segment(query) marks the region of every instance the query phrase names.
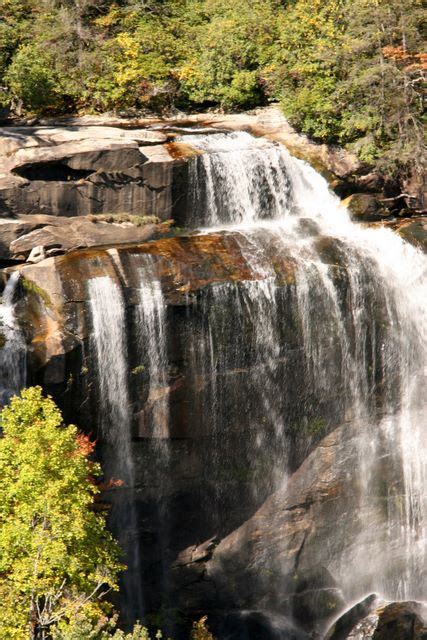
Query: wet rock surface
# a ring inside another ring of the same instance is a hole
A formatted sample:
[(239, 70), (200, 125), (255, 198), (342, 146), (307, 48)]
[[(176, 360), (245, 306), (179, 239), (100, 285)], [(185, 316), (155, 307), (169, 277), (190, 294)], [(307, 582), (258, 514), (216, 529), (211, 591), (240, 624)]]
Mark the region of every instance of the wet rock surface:
[(331, 635), (327, 634), (327, 640), (381, 640), (423, 640), (427, 637), (426, 610), (425, 604), (416, 602), (379, 602), (373, 611), (365, 616), (347, 633), (342, 627), (339, 631), (339, 620), (337, 624), (337, 630)]
[(380, 200), (381, 198), (381, 194), (374, 195), (370, 194), (357, 193), (351, 195), (343, 200), (343, 205), (347, 207), (350, 212), (353, 220), (370, 222), (380, 220), (389, 216), (390, 212), (385, 209)]
[(400, 235), (405, 240), (425, 252), (427, 252), (427, 216), (413, 217), (405, 219), (395, 219), (383, 222), (379, 224), (375, 224), (372, 226), (379, 227), (383, 226), (391, 229)]
[[(356, 581), (357, 569), (363, 561), (355, 532), (363, 521), (370, 521), (368, 547), (386, 535), (387, 523), (382, 512), (384, 485), (394, 486), (393, 465), (381, 468), (382, 480), (378, 480), (376, 508), (363, 511), (358, 501), (358, 489), (350, 472), (358, 457), (357, 438), (362, 427), (338, 426), (345, 416), (333, 407), (343, 391), (335, 382), (327, 403), (307, 385), (296, 328), (292, 333), (294, 301), (291, 294), (295, 279), (295, 264), (278, 240), (269, 242), (269, 260), (274, 264), (279, 285), (284, 349), (276, 354), (277, 375), (293, 384), (287, 412), (292, 418), (282, 445), (266, 449), (265, 460), (254, 436), (264, 419), (259, 373), (266, 363), (254, 360), (256, 333), (249, 314), (245, 322), (238, 310), (248, 284), (262, 277), (250, 269), (245, 254), (249, 247), (240, 233), (223, 232), (158, 239), (133, 245), (80, 249), (21, 266), (21, 298), (15, 308), (29, 344), (30, 383), (41, 383), (61, 405), (67, 420), (94, 428), (102, 399), (98, 396), (94, 363), (90, 357), (91, 327), (87, 281), (98, 276), (108, 277), (124, 291), (127, 323), (122, 329), (129, 342), (130, 389), (132, 394), (133, 432), (139, 536), (144, 558), (143, 577), (151, 611), (160, 606), (157, 591), (160, 557), (172, 566), (169, 585), (170, 601), (188, 615), (208, 614), (219, 634), (231, 633), (230, 638), (308, 638), (312, 633), (323, 634), (340, 611), (344, 610), (350, 594), (361, 598), (370, 588), (370, 579), (379, 567), (373, 565)], [(138, 272), (148, 255), (153, 260), (167, 306), (169, 359), (164, 388), (148, 401), (149, 381), (146, 362), (138, 359), (136, 325), (139, 286)], [(169, 480), (165, 482), (156, 463), (157, 450), (150, 424), (150, 413), (163, 396), (169, 399)], [(326, 263), (331, 263), (344, 301), (348, 284), (343, 269), (337, 268), (345, 253), (339, 242), (315, 234), (313, 240)], [(213, 320), (210, 331), (217, 331), (227, 346), (219, 372), (204, 367), (203, 353), (206, 316)], [(163, 503), (175, 530), (165, 552), (156, 530), (156, 518)], [(287, 460), (286, 469), (291, 475), (284, 489), (273, 492), (272, 477), (266, 470), (280, 465), (280, 460)], [(220, 384), (226, 395), (221, 417), (211, 412), (212, 393)], [(401, 562), (399, 545), (389, 541), (389, 560), (395, 564)], [(225, 523), (216, 521), (218, 510), (229, 514)], [(109, 455), (98, 433), (101, 458)], [(218, 420), (228, 429), (217, 433)], [(242, 413), (239, 399), (248, 399)], [(346, 557), (344, 567), (336, 562)]]
[[(84, 125), (79, 121), (57, 129), (8, 130), (2, 141), (0, 259), (8, 269), (2, 272), (3, 282), (16, 268), (21, 272), (14, 308), (28, 346), (28, 384), (41, 384), (59, 403), (66, 419), (97, 436), (99, 457), (105, 461), (112, 454), (100, 428), (100, 414), (105, 401), (98, 389), (88, 282), (97, 277), (109, 279), (123, 298), (122, 330), (127, 356), (137, 519), (129, 536), (137, 541), (144, 561), (141, 569), (148, 612), (157, 612), (166, 605), (158, 585), (166, 590), (166, 604), (185, 616), (208, 615), (215, 633), (229, 640), (319, 639), (349, 604), (372, 592), (375, 573), (385, 573), (382, 549), (386, 538), (389, 566), (403, 566), (405, 553), (397, 528), (388, 531), (390, 515), (401, 508), (402, 487), (396, 473), (399, 451), (387, 452), (385, 432), (375, 454), (381, 462), (369, 488), (370, 501), (363, 504), (363, 483), (352, 474), (362, 458), (359, 437), (369, 427), (363, 421), (355, 425), (344, 401), (350, 390), (343, 384), (340, 357), (353, 348), (354, 337), (337, 346), (338, 325), (326, 317), (332, 313), (351, 321), (355, 301), (351, 286), (351, 260), (360, 260), (344, 242), (324, 234), (314, 219), (301, 217), (297, 226), (302, 242), (313, 247), (335, 297), (329, 307), (316, 292), (323, 291), (320, 275), (307, 282), (315, 296), (299, 317), (296, 255), (279, 236), (258, 231), (255, 240), (235, 231), (205, 234), (170, 232), (168, 225), (107, 222), (82, 213), (158, 214), (160, 219), (184, 219), (187, 162), (195, 150), (170, 136), (189, 132), (185, 122), (151, 124), (159, 129), (126, 130)], [(167, 363), (163, 363), (162, 382), (153, 392), (147, 355), (141, 356), (141, 288), (141, 273), (148, 265), (164, 300)], [(386, 341), (389, 322), (380, 286), (371, 278), (369, 264), (359, 273), (365, 287), (364, 309), (373, 325), (365, 335), (373, 393), (369, 400), (379, 416), (390, 390), (373, 364)], [(212, 131), (243, 128), (291, 146), (297, 141), (273, 112), (258, 115), (195, 117), (187, 125), (208, 125)], [(420, 248), (426, 249), (426, 217), (382, 221), (376, 203), (374, 212), (368, 210), (369, 225), (389, 227)], [(419, 628), (417, 608), (398, 613), (396, 607), (379, 627), (380, 613), (367, 621), (365, 627), (386, 635)], [(298, 155), (325, 161), (327, 170), (344, 179), (358, 169), (350, 157), (308, 144)], [(315, 317), (313, 343), (323, 345), (319, 359), (328, 366), (328, 380), (309, 374), (303, 344), (303, 317)], [(158, 464), (162, 438), (153, 427), (153, 416), (166, 397), (168, 405), (167, 466)], [(370, 599), (344, 615), (335, 625), (333, 638), (344, 637), (354, 620), (366, 614)], [(287, 418), (279, 437), (268, 417), (276, 395)], [(362, 548), (380, 550), (368, 567)], [(114, 489), (117, 501), (126, 504), (126, 487)], [(268, 279), (275, 281), (274, 315)], [(165, 513), (169, 516), (162, 535), (159, 522)], [(279, 487), (273, 469), (288, 481)], [(397, 386), (392, 373), (389, 386)]]
[[(362, 558), (358, 554), (353, 518), (356, 511), (360, 523), (369, 519), (371, 531), (369, 543), (375, 547), (375, 540), (385, 535), (387, 528), (380, 509), (376, 512), (363, 510), (359, 504), (358, 491), (348, 470), (357, 458), (356, 442), (358, 434), (347, 427), (337, 429), (323, 440), (289, 479), (286, 488), (270, 497), (251, 518), (217, 545), (211, 558), (205, 561), (205, 571), (201, 570), (200, 563), (186, 565), (185, 570), (188, 576), (193, 568), (193, 580), (187, 579), (187, 586), (181, 582), (175, 597), (184, 599), (186, 605), (209, 613), (213, 603), (211, 593), (218, 594), (229, 607), (232, 602), (236, 610), (250, 610), (256, 602), (262, 602), (266, 611), (292, 621), (301, 630), (320, 638), (324, 636), (332, 619), (345, 608), (345, 593), (353, 592), (356, 597), (365, 594), (379, 567), (365, 567), (362, 576), (359, 569)], [(376, 597), (371, 596), (341, 617), (327, 637), (335, 640), (348, 638), (353, 627), (375, 607)], [(390, 562), (398, 561), (400, 550), (392, 540), (390, 546)], [(345, 566), (339, 567), (336, 563), (336, 558), (346, 558)], [(387, 470), (389, 482), (393, 482), (393, 468)], [(391, 617), (393, 627), (398, 628), (398, 621)], [(377, 637), (398, 638), (390, 633)], [(352, 540), (346, 535), (352, 529)], [(402, 623), (406, 630), (405, 616)]]

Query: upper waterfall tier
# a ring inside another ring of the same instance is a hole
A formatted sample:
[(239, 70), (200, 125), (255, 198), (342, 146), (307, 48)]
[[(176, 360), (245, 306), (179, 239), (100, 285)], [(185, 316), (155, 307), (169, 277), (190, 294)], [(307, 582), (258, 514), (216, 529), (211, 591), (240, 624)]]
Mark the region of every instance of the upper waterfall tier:
[(189, 194), (188, 201), (191, 212), (189, 221), (192, 226), (201, 226), (216, 227), (227, 225), (252, 224), (263, 219), (281, 218), (291, 205), (289, 180), (287, 175), (284, 149), (263, 139), (258, 139), (244, 132), (227, 134), (194, 135), (186, 136), (185, 141), (201, 153), (190, 161), (189, 172)]

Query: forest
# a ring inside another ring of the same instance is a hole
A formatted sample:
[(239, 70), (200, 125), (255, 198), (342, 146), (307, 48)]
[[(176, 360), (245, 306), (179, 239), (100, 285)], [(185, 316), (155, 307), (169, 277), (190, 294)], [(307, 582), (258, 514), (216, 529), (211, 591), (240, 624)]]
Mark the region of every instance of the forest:
[(422, 25), (422, 0), (234, 0), (0, 0), (0, 104), (19, 115), (48, 115), (113, 112), (135, 114), (147, 111), (164, 112), (215, 109), (227, 110), (246, 109), (278, 100), (291, 124), (314, 140), (344, 146), (357, 153), (360, 159), (390, 173), (419, 171), (422, 153), (423, 73), (426, 67), (426, 56), (423, 52)]

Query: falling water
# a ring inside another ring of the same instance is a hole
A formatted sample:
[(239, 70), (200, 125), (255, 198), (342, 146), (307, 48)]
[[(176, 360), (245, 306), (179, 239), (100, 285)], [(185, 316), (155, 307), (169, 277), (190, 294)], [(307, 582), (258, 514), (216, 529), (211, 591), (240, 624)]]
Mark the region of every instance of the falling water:
[(24, 340), (16, 320), (14, 308), (14, 301), (16, 290), (20, 275), (16, 270), (10, 277), (5, 287), (0, 305), (0, 406), (4, 406), (12, 396), (18, 393), (25, 386), (26, 372), (26, 349)]
[[(289, 445), (284, 445), (295, 422), (321, 431), (347, 421), (357, 430), (353, 491), (359, 495), (359, 510), (363, 517), (385, 504), (388, 515), (388, 540), (375, 540), (369, 532), (370, 522), (358, 522), (353, 531), (341, 531), (343, 539), (354, 538), (356, 560), (351, 572), (344, 566), (334, 567), (351, 598), (375, 589), (388, 599), (425, 598), (426, 490), (426, 454), (424, 389), (427, 369), (427, 328), (426, 257), (388, 229), (368, 229), (351, 222), (348, 213), (329, 190), (325, 180), (307, 164), (291, 157), (283, 148), (240, 132), (231, 135), (187, 136), (186, 140), (204, 153), (193, 160), (191, 171), (192, 202), (195, 212), (204, 214), (205, 227), (233, 228), (241, 234), (242, 254), (255, 276), (255, 282), (230, 285), (235, 302), (230, 302), (230, 286), (218, 287), (205, 312), (205, 330), (202, 347), (195, 347), (214, 372), (215, 384), (211, 386), (210, 412), (215, 415), (214, 431), (223, 432), (226, 418), (221, 418), (221, 403), (230, 404), (231, 384), (226, 395), (218, 380), (222, 360), (237, 369), (247, 346), (239, 341), (242, 323), (251, 320), (257, 332), (249, 350), (262, 365), (262, 375), (256, 376), (245, 391), (240, 388), (233, 398), (245, 415), (251, 416), (251, 398), (257, 385), (263, 390), (258, 405), (264, 407), (267, 423), (258, 428), (259, 455), (266, 446), (284, 456), (282, 462), (274, 457), (274, 476), (284, 478)], [(277, 365), (286, 354), (286, 338), (277, 327), (290, 315), (302, 349), (305, 385), (311, 391), (300, 398), (307, 416), (292, 416), (287, 401), (291, 371)], [(270, 256), (272, 244), (294, 265), (294, 277), (288, 288), (291, 315), (284, 309)], [(217, 315), (219, 309), (232, 308), (236, 321)], [(377, 495), (380, 483), (389, 483), (387, 495)], [(227, 323), (232, 323), (233, 330), (230, 338)], [(384, 479), (384, 459), (389, 466)], [(202, 366), (193, 360), (196, 373)]]
[[(325, 434), (345, 424), (351, 429), (352, 441), (342, 443), (343, 465), (349, 465), (354, 487), (354, 520), (341, 529), (338, 523), (335, 538), (321, 550), (323, 561), (330, 548), (327, 566), (344, 590), (349, 602), (375, 590), (388, 599), (425, 598), (424, 560), (426, 531), (426, 446), (423, 434), (423, 392), (427, 367), (426, 257), (387, 229), (367, 229), (355, 224), (319, 174), (277, 145), (239, 133), (185, 136), (201, 153), (190, 162), (192, 225), (206, 227), (201, 233), (232, 231), (252, 279), (238, 282), (214, 283), (200, 291), (186, 310), (181, 344), (189, 415), (207, 440), (200, 453), (206, 494), (203, 516), (208, 534), (222, 536), (237, 526), (277, 487), (286, 487), (287, 479)], [(167, 576), (172, 530), (169, 501), (172, 488), (170, 428), (175, 417), (169, 399), (169, 342), (175, 339), (168, 320), (155, 257), (137, 255), (132, 263), (138, 274), (136, 328), (138, 356), (142, 364), (146, 399), (139, 414), (139, 433), (151, 440), (151, 450), (159, 470), (157, 516), (164, 593), (170, 589)], [(114, 459), (131, 488), (134, 484), (130, 436), (130, 407), (133, 391), (129, 390), (124, 305), (120, 288), (107, 278), (97, 278), (89, 283), (100, 394), (103, 400), (102, 427), (106, 440), (119, 451)], [(371, 525), (370, 518), (384, 524), (385, 538)], [(137, 555), (132, 562), (137, 574)]]
[[(141, 358), (146, 364), (148, 379), (148, 391), (140, 419), (140, 425), (145, 435), (151, 438), (152, 454), (159, 472), (155, 512), (152, 517), (157, 533), (157, 551), (159, 555), (161, 567), (161, 589), (163, 607), (168, 600), (170, 588), (168, 576), (168, 567), (171, 560), (170, 545), (172, 530), (169, 501), (171, 492), (170, 477), (169, 404), (169, 368), (167, 342), (166, 304), (162, 292), (161, 283), (156, 270), (156, 260), (150, 255), (134, 256), (134, 261), (137, 266), (139, 286), (138, 290), (137, 327), (138, 348)], [(169, 634), (173, 632), (173, 623), (165, 614), (163, 625)]]
[(97, 367), (96, 372), (99, 396), (100, 426), (103, 439), (110, 451), (105, 457), (107, 478), (122, 481), (127, 489), (126, 495), (121, 491), (112, 492), (111, 526), (117, 537), (125, 553), (125, 563), (127, 567), (123, 577), (122, 614), (132, 620), (142, 617), (144, 609), (140, 574), (140, 558), (137, 531), (137, 516), (135, 506), (135, 478), (131, 444), (131, 416), (128, 380), (125, 307), (120, 287), (108, 277), (98, 277), (88, 281), (88, 289), (93, 330), (91, 339)]
[(161, 439), (158, 443), (163, 454), (167, 456), (167, 439), (169, 435), (169, 408), (168, 397), (169, 393), (167, 372), (168, 368), (166, 337), (166, 308), (159, 279), (156, 277), (155, 266), (152, 256), (138, 256), (139, 261), (144, 263), (139, 268), (138, 310), (139, 340), (139, 348), (141, 355), (147, 359), (149, 379), (149, 389), (148, 396), (144, 409), (144, 418), (152, 424), (147, 426), (155, 440)]
[(275, 218), (282, 216), (287, 207), (290, 184), (285, 170), (284, 157), (279, 147), (260, 139), (256, 139), (244, 132), (229, 134), (216, 134), (205, 136), (186, 136), (185, 140), (190, 142), (195, 149), (205, 152), (194, 158), (190, 165), (190, 200), (189, 209), (193, 213), (188, 225), (195, 226), (217, 227), (224, 224), (251, 223), (266, 217)]

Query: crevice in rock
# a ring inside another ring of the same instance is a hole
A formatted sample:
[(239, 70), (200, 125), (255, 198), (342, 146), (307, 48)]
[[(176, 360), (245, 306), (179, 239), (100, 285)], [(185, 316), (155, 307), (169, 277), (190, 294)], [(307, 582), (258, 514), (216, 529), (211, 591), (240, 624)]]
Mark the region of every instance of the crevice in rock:
[(93, 170), (76, 169), (69, 167), (66, 163), (56, 162), (42, 162), (44, 163), (39, 163), (21, 166), (14, 169), (13, 173), (28, 180), (59, 181), (65, 182), (74, 181), (85, 179), (93, 173)]

